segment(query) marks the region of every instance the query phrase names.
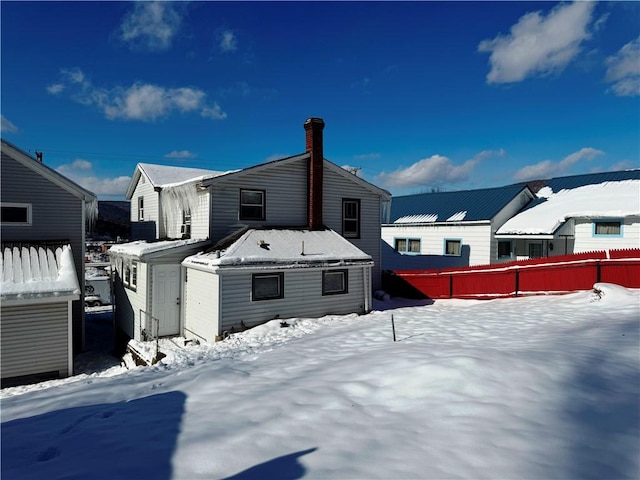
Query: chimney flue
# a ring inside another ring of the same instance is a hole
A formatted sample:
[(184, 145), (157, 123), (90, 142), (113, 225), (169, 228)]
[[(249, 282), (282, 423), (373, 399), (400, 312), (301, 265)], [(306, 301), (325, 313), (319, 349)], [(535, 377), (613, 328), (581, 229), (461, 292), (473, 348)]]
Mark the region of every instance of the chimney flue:
[(324, 228), (323, 221), (323, 163), (324, 159), (323, 152), (323, 131), (325, 124), (321, 118), (313, 117), (305, 121), (304, 126), (306, 133), (306, 151), (310, 153), (308, 173), (308, 183), (309, 187), (308, 198), (308, 219), (309, 229), (314, 230), (319, 230)]

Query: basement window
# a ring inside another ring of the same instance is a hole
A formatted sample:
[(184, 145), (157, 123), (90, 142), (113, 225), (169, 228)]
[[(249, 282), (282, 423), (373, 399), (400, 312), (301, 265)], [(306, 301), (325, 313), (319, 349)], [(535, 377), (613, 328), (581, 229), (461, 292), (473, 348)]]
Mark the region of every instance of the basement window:
[(610, 221), (593, 221), (593, 236), (622, 237), (622, 221)]
[(15, 203), (3, 203), (0, 206), (0, 224), (7, 226), (30, 226), (32, 223), (32, 217), (31, 204)]
[(270, 300), (282, 298), (284, 297), (284, 274), (280, 272), (281, 273), (257, 274), (252, 274), (252, 301)]
[(240, 189), (240, 201), (239, 216), (240, 220), (264, 221), (266, 217), (265, 210), (265, 190), (250, 190)]
[(345, 268), (340, 270), (333, 270), (323, 271), (322, 281), (323, 295), (329, 295), (344, 294), (348, 293), (348, 272)]

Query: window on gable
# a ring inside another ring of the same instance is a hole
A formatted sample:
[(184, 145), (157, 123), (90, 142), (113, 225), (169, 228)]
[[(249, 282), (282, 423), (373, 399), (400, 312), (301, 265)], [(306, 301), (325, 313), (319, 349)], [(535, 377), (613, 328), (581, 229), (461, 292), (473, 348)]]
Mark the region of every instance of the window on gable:
[(267, 274), (252, 274), (252, 301), (279, 299), (284, 297), (284, 273), (269, 273)]
[(333, 270), (323, 271), (322, 278), (322, 295), (328, 295), (344, 294), (348, 293), (348, 272), (345, 268), (340, 270)]
[(182, 217), (181, 234), (183, 239), (190, 238), (191, 236), (191, 214), (190, 210), (182, 210)]
[(342, 199), (343, 211), (343, 219), (342, 223), (343, 231), (343, 236), (346, 238), (360, 238), (360, 199)]
[(265, 210), (265, 191), (261, 190), (250, 190), (240, 189), (240, 203), (239, 216), (240, 220), (264, 221), (266, 217)]
[(451, 239), (445, 239), (445, 250), (444, 255), (461, 256), (461, 240), (455, 239), (457, 240)]
[(0, 223), (9, 226), (30, 226), (32, 223), (31, 204), (12, 203), (2, 203), (0, 207)]
[(498, 258), (509, 258), (513, 257), (512, 246), (512, 242), (507, 240), (500, 240), (502, 241), (498, 241)]
[(619, 221), (593, 221), (593, 232), (594, 236), (621, 236), (622, 232), (622, 223)]
[(417, 254), (421, 253), (421, 239), (417, 238), (396, 238), (394, 242), (394, 249), (400, 253)]
[(144, 197), (138, 197), (138, 221), (143, 221), (144, 219)]

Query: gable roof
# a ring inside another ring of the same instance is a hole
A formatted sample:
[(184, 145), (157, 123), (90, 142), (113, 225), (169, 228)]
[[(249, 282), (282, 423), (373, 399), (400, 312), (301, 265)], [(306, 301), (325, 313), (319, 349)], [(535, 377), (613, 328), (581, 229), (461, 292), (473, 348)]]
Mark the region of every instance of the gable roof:
[(526, 204), (534, 195), (526, 185), (512, 185), (508, 186), (473, 190), (427, 193), (393, 197), (391, 205), (389, 222), (394, 223), (427, 223), (453, 221), (489, 221), (495, 216), (511, 201), (520, 195), (524, 195), (522, 205)]
[(523, 211), (513, 217), (503, 224), (497, 231), (497, 235), (552, 235), (570, 218), (584, 217), (595, 218), (623, 218), (629, 216), (640, 216), (640, 179), (636, 179), (584, 185), (573, 189), (564, 189), (552, 194), (547, 199), (541, 199), (534, 206)]
[(230, 172), (216, 171), (212, 170), (195, 168), (154, 164), (144, 163), (138, 163), (135, 169), (125, 195), (127, 199), (131, 199), (136, 186), (138, 183), (142, 174), (147, 178), (154, 188), (164, 188), (191, 182), (201, 181), (205, 179), (225, 174)]
[[(58, 172), (52, 168), (36, 159), (24, 151), (4, 139), (1, 139), (2, 154), (7, 155), (14, 160), (45, 178), (87, 203), (93, 203), (98, 201), (96, 195)], [(97, 210), (97, 202), (95, 206)]]
[(196, 269), (213, 270), (221, 267), (276, 266), (280, 268), (302, 268), (310, 266), (332, 266), (356, 264), (373, 264), (372, 258), (336, 232), (329, 229), (319, 231), (304, 229), (249, 229), (227, 248), (221, 251), (197, 254), (186, 258), (182, 264)]
[(17, 299), (24, 300), (35, 298), (57, 297), (61, 299), (70, 296), (76, 299), (80, 296), (80, 289), (76, 272), (71, 248), (68, 244), (55, 247), (35, 242), (11, 246), (3, 246), (0, 252), (0, 265), (1, 275), (0, 284), (1, 296), (3, 300)]
[(606, 172), (559, 177), (557, 177), (542, 181), (542, 188), (546, 187), (550, 189), (554, 192), (558, 192), (564, 189), (572, 189), (588, 185), (601, 184), (605, 182), (614, 182), (628, 180), (640, 179), (640, 169), (631, 169), (629, 170)]
[[(236, 179), (249, 174), (253, 174), (259, 172), (279, 166), (301, 161), (306, 161), (310, 159), (310, 152), (282, 158), (248, 167), (241, 170), (234, 171), (206, 179), (202, 184), (206, 187), (224, 182), (230, 179)], [(365, 180), (324, 158), (324, 167), (350, 181), (354, 182), (364, 188), (379, 196), (387, 202), (391, 197), (391, 193)]]

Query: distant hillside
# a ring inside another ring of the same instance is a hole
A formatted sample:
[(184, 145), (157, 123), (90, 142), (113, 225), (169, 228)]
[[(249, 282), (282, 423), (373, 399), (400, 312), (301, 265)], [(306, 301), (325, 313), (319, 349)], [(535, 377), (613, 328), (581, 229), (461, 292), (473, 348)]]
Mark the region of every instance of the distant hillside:
[(98, 201), (98, 219), (88, 233), (91, 236), (96, 239), (115, 240), (119, 237), (126, 239), (130, 238), (131, 231), (130, 212), (130, 201)]

